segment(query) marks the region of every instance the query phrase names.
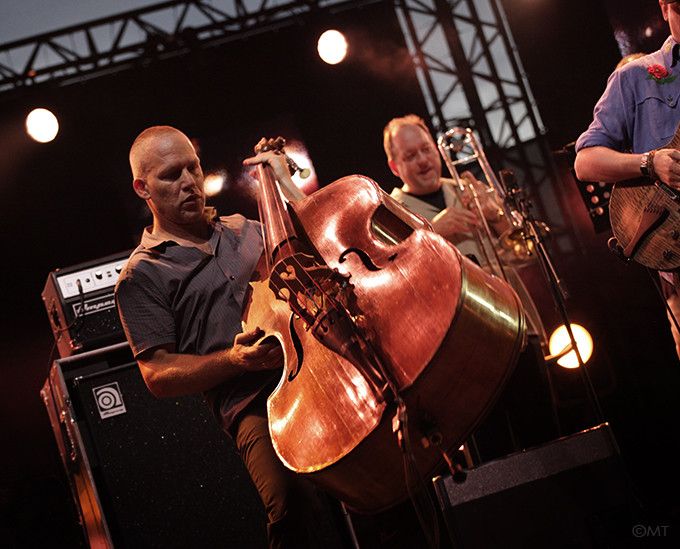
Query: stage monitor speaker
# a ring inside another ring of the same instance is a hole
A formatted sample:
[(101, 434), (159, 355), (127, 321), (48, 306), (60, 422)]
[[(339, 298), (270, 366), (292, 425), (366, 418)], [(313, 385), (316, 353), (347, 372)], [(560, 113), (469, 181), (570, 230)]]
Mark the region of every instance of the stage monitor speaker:
[(44, 400), (79, 511), (87, 543), (92, 547), (152, 548), (193, 547), (261, 548), (267, 545), (264, 508), (231, 440), (220, 430), (201, 397), (156, 399), (148, 391), (127, 344), (123, 343), (55, 361), (41, 393)]
[(506, 548), (547, 547), (572, 548), (621, 547), (631, 541), (632, 509), (629, 504), (629, 492), (622, 466), (614, 450), (609, 425), (602, 425), (556, 441), (490, 462), (468, 471), (464, 481), (456, 482), (449, 476), (436, 477), (433, 482), (453, 545), (457, 549), (500, 547)]

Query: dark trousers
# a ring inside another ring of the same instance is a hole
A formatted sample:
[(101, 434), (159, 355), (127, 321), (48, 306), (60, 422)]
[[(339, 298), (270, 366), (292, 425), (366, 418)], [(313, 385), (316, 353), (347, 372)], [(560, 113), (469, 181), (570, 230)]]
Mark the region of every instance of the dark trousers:
[(276, 454), (270, 438), (264, 399), (259, 398), (238, 416), (231, 430), (237, 447), (263, 502), (267, 517), (267, 529), (270, 548), (342, 548), (341, 537), (335, 522), (333, 503), (306, 480), (285, 467)]

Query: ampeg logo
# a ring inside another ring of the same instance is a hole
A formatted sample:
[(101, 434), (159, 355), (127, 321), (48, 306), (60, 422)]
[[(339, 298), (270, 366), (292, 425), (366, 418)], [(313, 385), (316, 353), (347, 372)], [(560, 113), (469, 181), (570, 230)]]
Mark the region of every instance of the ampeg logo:
[(92, 389), (100, 416), (103, 419), (121, 414), (126, 413), (126, 409), (122, 398), (122, 394), (116, 381), (102, 386), (96, 387)]
[(75, 316), (87, 315), (114, 308), (116, 306), (113, 294), (106, 294), (106, 295), (88, 300), (86, 300), (81, 304), (80, 302), (74, 303), (72, 305), (73, 312)]

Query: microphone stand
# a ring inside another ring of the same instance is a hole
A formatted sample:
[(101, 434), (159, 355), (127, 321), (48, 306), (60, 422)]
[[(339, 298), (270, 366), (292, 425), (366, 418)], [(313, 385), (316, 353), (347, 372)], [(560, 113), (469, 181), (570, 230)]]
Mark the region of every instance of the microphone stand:
[[(549, 287), (554, 301), (569, 336), (570, 346), (576, 355), (579, 366), (579, 372), (585, 388), (587, 399), (589, 403), (597, 425), (606, 423), (598, 398), (591, 379), (577, 345), (565, 301), (568, 297), (568, 293), (554, 266), (551, 256), (545, 244), (545, 240), (536, 220), (531, 212), (531, 204), (525, 199), (512, 170), (503, 170), (499, 172), (501, 183), (504, 188), (508, 206), (520, 213), (523, 220), (522, 235), (528, 247), (532, 244)], [(613, 448), (617, 454), (621, 453), (612, 432), (610, 437)], [(552, 383), (550, 389), (552, 393)]]

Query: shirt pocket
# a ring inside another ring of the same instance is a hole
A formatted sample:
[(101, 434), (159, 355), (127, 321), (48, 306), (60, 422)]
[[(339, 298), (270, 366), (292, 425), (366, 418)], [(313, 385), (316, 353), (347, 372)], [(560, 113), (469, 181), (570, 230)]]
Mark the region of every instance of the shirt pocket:
[(656, 84), (645, 98), (638, 104), (636, 120), (636, 132), (643, 131), (643, 142), (652, 144), (644, 150), (663, 147), (669, 143), (676, 132), (680, 118), (680, 113), (678, 105), (680, 90), (666, 87), (662, 84)]

